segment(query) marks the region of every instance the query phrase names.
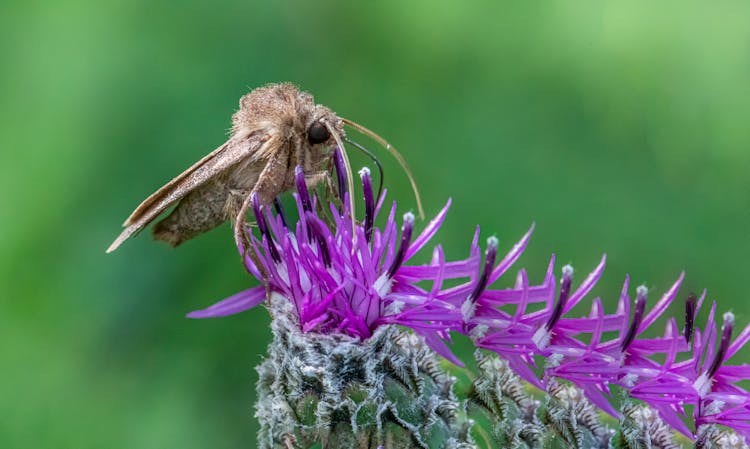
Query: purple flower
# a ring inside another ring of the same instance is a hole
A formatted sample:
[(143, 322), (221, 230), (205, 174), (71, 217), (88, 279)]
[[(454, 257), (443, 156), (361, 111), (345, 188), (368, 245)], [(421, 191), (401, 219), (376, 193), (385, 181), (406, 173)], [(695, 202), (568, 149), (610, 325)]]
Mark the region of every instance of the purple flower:
[(629, 276), (625, 278), (614, 312), (606, 313), (602, 298), (593, 298), (585, 316), (571, 313), (580, 308), (604, 272), (606, 257), (578, 284), (572, 266), (564, 266), (557, 282), (554, 255), (539, 285), (530, 283), (526, 270), (519, 270), (512, 288), (497, 288), (493, 285), (512, 267), (528, 244), (533, 226), (498, 263), (499, 240), (491, 236), (482, 255), (477, 227), (466, 258), (448, 261), (440, 244), (434, 247), (429, 264), (409, 264), (413, 257), (429, 243), (445, 219), (451, 201), (417, 235), (414, 216), (406, 212), (399, 224), (396, 220), (396, 203), (392, 204), (382, 228), (375, 225), (386, 195), (374, 196), (369, 170), (360, 171), (364, 200), (364, 218), (360, 224), (353, 217), (340, 155), (335, 156), (341, 202), (321, 206), (316, 196), (309, 194), (303, 170), (296, 168), (296, 221), (289, 221), (277, 201), (272, 208), (262, 206), (256, 197), (252, 199), (257, 233), (248, 233), (250, 248), (240, 248), (248, 271), (262, 283), (188, 316), (198, 318), (232, 315), (263, 303), (269, 292), (278, 293), (289, 301), (301, 331), (310, 333), (339, 334), (368, 339), (379, 326), (396, 324), (413, 329), (436, 353), (461, 366), (449, 348), (452, 332), (469, 336), (478, 348), (498, 353), (521, 378), (545, 391), (551, 379), (564, 380), (578, 387), (593, 404), (614, 417), (621, 416), (611, 403), (613, 385), (626, 391), (631, 398), (647, 403), (671, 427), (692, 439), (700, 426), (718, 424), (731, 427), (750, 441), (750, 394), (737, 384), (750, 377), (750, 366), (726, 364), (750, 339), (750, 324), (732, 341), (734, 315), (725, 313), (720, 333), (715, 320), (717, 303), (713, 302), (704, 326), (695, 321), (707, 294), (689, 296), (685, 304), (685, 322), (682, 331), (674, 318), (667, 318), (664, 332), (654, 338), (652, 328), (676, 298), (685, 273), (650, 307), (648, 288), (639, 285), (631, 301)]
[[(493, 263), (497, 250), (497, 239), (490, 238), (491, 259), (487, 261), (479, 283), (474, 280), (481, 262), (477, 230), (468, 259), (447, 262), (441, 246), (435, 247), (431, 263), (424, 265), (408, 265), (409, 261), (431, 240), (445, 219), (450, 201), (415, 238), (414, 214), (404, 213), (399, 234), (394, 202), (382, 229), (373, 225), (383, 205), (385, 193), (375, 202), (370, 174), (366, 168), (360, 171), (365, 207), (363, 224), (353, 221), (348, 199), (349, 192), (343, 192), (341, 210), (333, 203), (328, 205), (328, 214), (323, 214), (317, 198), (309, 194), (302, 169), (296, 169), (297, 192), (295, 196), (299, 220), (293, 225), (277, 205), (275, 213), (254, 198), (253, 205), (258, 235), (249, 234), (251, 247), (245, 257), (246, 268), (263, 284), (237, 294), (208, 308), (190, 313), (188, 317), (201, 318), (224, 316), (244, 311), (264, 302), (268, 291), (279, 293), (291, 302), (302, 332), (339, 333), (364, 339), (370, 337), (377, 327), (388, 324), (399, 324), (413, 329), (438, 353), (457, 364), (461, 362), (449, 351), (450, 332), (463, 324), (461, 306), (466, 298), (479, 296), (484, 287), (498, 278), (520, 256), (530, 236), (526, 235), (495, 268)], [(457, 287), (444, 287), (445, 281), (464, 278), (470, 279)], [(419, 286), (422, 281), (431, 281), (432, 287), (428, 289)], [(339, 175), (339, 189), (346, 185), (343, 175)]]
[[(610, 402), (610, 387), (616, 385), (626, 390), (632, 398), (642, 400), (658, 412), (663, 421), (689, 438), (695, 438), (694, 429), (706, 424), (720, 424), (735, 429), (750, 441), (750, 394), (738, 385), (738, 381), (750, 379), (750, 365), (728, 366), (725, 362), (750, 340), (750, 324), (730, 344), (734, 318), (731, 313), (725, 314), (718, 348), (714, 302), (704, 329), (696, 325), (695, 318), (705, 298), (705, 291), (699, 299), (692, 294), (686, 302), (685, 326), (681, 335), (675, 318), (668, 319), (663, 336), (648, 338), (642, 336), (655, 323), (675, 299), (684, 276), (680, 276), (647, 313), (648, 290), (643, 286), (637, 287), (634, 305), (628, 293), (629, 277), (625, 279), (616, 312), (607, 315), (600, 298), (593, 299), (589, 314), (584, 317), (565, 317), (589, 293), (603, 273), (605, 258), (572, 293), (573, 269), (569, 266), (563, 267), (559, 290), (553, 274), (554, 256), (541, 285), (530, 287), (525, 270), (520, 271), (514, 288), (507, 290), (484, 289), (482, 295), (473, 299), (471, 314), (464, 314), (465, 323), (461, 329), (473, 338), (478, 347), (490, 350), (505, 358), (517, 374), (538, 388), (545, 389), (549, 378), (565, 379), (580, 388), (591, 402), (610, 415), (618, 417), (619, 413)], [(541, 377), (537, 372), (537, 358), (546, 360)], [(542, 307), (528, 310), (535, 303), (541, 303)], [(689, 404), (693, 413), (688, 414), (685, 408)], [(614, 336), (604, 340), (606, 334)]]

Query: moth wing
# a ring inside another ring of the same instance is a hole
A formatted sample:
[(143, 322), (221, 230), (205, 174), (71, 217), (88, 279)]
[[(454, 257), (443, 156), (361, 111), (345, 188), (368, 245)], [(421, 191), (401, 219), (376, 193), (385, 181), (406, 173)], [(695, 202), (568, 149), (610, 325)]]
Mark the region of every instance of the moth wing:
[(170, 206), (181, 199), (194, 189), (204, 184), (210, 179), (235, 165), (244, 159), (268, 152), (264, 147), (273, 146), (274, 138), (269, 134), (259, 134), (255, 133), (243, 141), (238, 142), (231, 139), (204, 157), (145, 199), (133, 212), (122, 225), (126, 227), (105, 252), (110, 253), (116, 249), (126, 240), (149, 224)]

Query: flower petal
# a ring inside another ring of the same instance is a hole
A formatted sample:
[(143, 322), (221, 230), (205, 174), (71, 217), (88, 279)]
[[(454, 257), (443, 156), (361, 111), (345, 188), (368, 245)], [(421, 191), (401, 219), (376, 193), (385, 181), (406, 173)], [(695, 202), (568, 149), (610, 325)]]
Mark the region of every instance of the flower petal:
[(190, 318), (203, 318), (220, 317), (239, 313), (252, 308), (263, 302), (266, 297), (266, 291), (264, 286), (258, 286), (238, 293), (215, 304), (205, 309), (191, 312), (186, 316)]

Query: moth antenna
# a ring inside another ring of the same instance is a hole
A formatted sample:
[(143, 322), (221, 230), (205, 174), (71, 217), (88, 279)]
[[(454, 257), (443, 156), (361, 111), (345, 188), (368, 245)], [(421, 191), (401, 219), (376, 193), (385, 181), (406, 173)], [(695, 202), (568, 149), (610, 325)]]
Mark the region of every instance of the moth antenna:
[(357, 123), (343, 117), (342, 120), (345, 124), (350, 126), (359, 132), (373, 139), (382, 146), (394, 156), (406, 174), (409, 180), (416, 199), (418, 211), (421, 219), (424, 219), (424, 213), (420, 195), (412, 173), (405, 160), (398, 150), (375, 132)]
[(375, 155), (362, 145), (357, 142), (345, 137), (344, 141), (354, 146), (359, 150), (367, 155), (376, 165), (378, 169), (380, 175), (378, 193), (376, 197), (378, 200), (381, 195), (384, 182), (384, 172), (383, 168), (381, 164)]
[[(323, 121), (330, 134), (332, 135), (337, 145), (340, 149), (347, 176), (347, 186), (349, 193), (349, 203), (352, 225), (352, 238), (354, 243), (356, 243), (357, 236), (356, 235), (356, 218), (354, 196), (354, 191), (353, 176), (349, 159), (344, 145), (336, 130), (327, 121)], [(355, 246), (353, 243), (353, 250)]]

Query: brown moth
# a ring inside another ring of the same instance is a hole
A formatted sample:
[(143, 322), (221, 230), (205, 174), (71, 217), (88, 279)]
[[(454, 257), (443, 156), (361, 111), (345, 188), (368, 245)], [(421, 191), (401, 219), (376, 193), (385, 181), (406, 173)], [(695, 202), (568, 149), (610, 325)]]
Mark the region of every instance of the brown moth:
[[(252, 194), (256, 194), (262, 205), (268, 205), (280, 194), (295, 187), (294, 172), (296, 166), (302, 166), (309, 187), (313, 187), (322, 181), (330, 181), (330, 162), (335, 146), (340, 147), (348, 174), (349, 191), (353, 191), (352, 175), (343, 141), (345, 137), (343, 126), (347, 125), (372, 138), (393, 154), (404, 169), (416, 194), (418, 211), (423, 216), (421, 204), (414, 180), (401, 155), (388, 143), (372, 131), (347, 119), (340, 118), (327, 107), (315, 104), (312, 96), (289, 83), (280, 83), (257, 88), (240, 99), (238, 112), (233, 113), (231, 135), (227, 141), (144, 200), (132, 213), (123, 224), (125, 228), (105, 252), (112, 252), (131, 236), (139, 232), (171, 206), (177, 204), (173, 211), (153, 227), (154, 238), (176, 246), (229, 220), (233, 220), (235, 241), (240, 246), (243, 242), (243, 229), (246, 213), (251, 204)], [(353, 211), (353, 197), (349, 203)]]

